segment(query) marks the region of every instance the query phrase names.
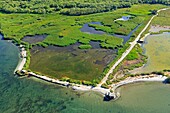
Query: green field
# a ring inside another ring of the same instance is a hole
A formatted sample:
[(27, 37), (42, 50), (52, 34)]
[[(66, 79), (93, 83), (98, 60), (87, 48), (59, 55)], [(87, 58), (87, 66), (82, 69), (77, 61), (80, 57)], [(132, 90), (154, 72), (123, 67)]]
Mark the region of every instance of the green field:
[(159, 17), (157, 17), (152, 21), (152, 25), (156, 25), (165, 26), (170, 26), (170, 9), (167, 10), (163, 11), (161, 11), (158, 16)]
[[(34, 48), (35, 44), (29, 44), (31, 53), (31, 61), (29, 67), (29, 59), (27, 65), (32, 71), (36, 72), (56, 78), (68, 77), (74, 79), (92, 81), (95, 79), (101, 78), (101, 74), (106, 72), (107, 70), (104, 71), (105, 66), (108, 69), (111, 64), (108, 66), (102, 64), (100, 65), (96, 64), (92, 61), (101, 61), (104, 57), (107, 58), (108, 53), (99, 53), (95, 51), (101, 51), (104, 49), (93, 50), (95, 49), (89, 49), (94, 45), (89, 45), (91, 41), (99, 42), (100, 46), (107, 49), (109, 48), (112, 49), (118, 48), (118, 53), (112, 55), (115, 56), (120, 56), (128, 46), (128, 44), (122, 45), (123, 39), (107, 34), (108, 33), (122, 34), (125, 35), (129, 34), (137, 25), (142, 24), (133, 35), (133, 39), (138, 34), (148, 21), (151, 16), (152, 16), (151, 11), (161, 9), (167, 6), (155, 4), (155, 5), (143, 4), (145, 5), (134, 5), (130, 8), (119, 9), (115, 11), (111, 11), (106, 13), (100, 13), (88, 15), (78, 16), (65, 16), (58, 13), (46, 14), (22, 14), (16, 13), (10, 14), (0, 13), (0, 30), (3, 34), (5, 38), (13, 39), (20, 43), (23, 37), (29, 35), (44, 35), (48, 36), (41, 42), (38, 42), (37, 45), (41, 45), (45, 47), (44, 53), (41, 48), (36, 54), (32, 52)], [(91, 22), (101, 22), (102, 24), (99, 29), (108, 32), (102, 35), (96, 34), (90, 34), (82, 32), (80, 30), (84, 24)], [(72, 53), (62, 51), (58, 53), (58, 50), (49, 50), (47, 46), (51, 45), (60, 46), (67, 46), (76, 44), (78, 42), (80, 43), (79, 47), (76, 51), (79, 57), (72, 56), (71, 57)], [(113, 21), (125, 15), (130, 15), (133, 17), (128, 21), (117, 21), (115, 22)], [(106, 65), (112, 61), (105, 59)], [(116, 59), (115, 57), (110, 57), (113, 60), (112, 65)], [(83, 51), (87, 51), (86, 55)], [(87, 61), (84, 60), (87, 58)], [(66, 59), (66, 61), (62, 60)], [(86, 50), (79, 50), (84, 49)]]
[[(85, 43), (89, 43), (91, 39), (92, 40), (99, 41), (103, 44), (104, 42), (103, 47), (108, 46), (112, 48), (122, 45), (122, 39), (115, 37), (107, 35), (101, 35), (89, 34), (81, 32), (80, 29), (82, 27), (83, 23), (89, 22), (94, 20), (92, 15), (88, 16), (74, 17), (62, 16), (58, 14), (48, 14), (44, 15), (32, 14), (0, 14), (1, 31), (4, 35), (5, 38), (9, 38), (19, 40), (23, 38), (23, 37), (27, 35), (46, 34), (48, 35), (44, 41), (42, 42), (47, 45), (51, 45), (65, 46), (76, 43), (77, 42)], [(106, 40), (114, 40), (116, 41), (111, 43)], [(96, 16), (96, 22), (98, 18)]]
[(116, 51), (112, 50), (104, 49), (92, 49), (84, 50), (78, 49), (79, 44), (75, 44), (67, 47), (58, 47), (50, 46), (46, 48), (38, 47), (33, 47), (33, 49), (31, 51), (31, 60), (30, 69), (33, 71), (41, 73), (41, 74), (50, 76), (54, 78), (58, 78), (60, 79), (64, 77), (81, 80), (91, 81), (95, 79), (98, 79), (102, 72), (109, 62), (111, 62), (116, 56)]
[[(110, 29), (110, 32), (112, 32), (120, 34), (127, 34), (139, 24), (142, 24), (150, 13), (151, 13), (150, 10), (157, 9), (159, 9), (166, 6), (160, 5), (135, 5), (131, 8), (126, 8), (106, 13), (102, 13), (83, 16), (64, 16), (57, 13), (55, 14), (5, 14), (1, 13), (0, 16), (0, 25), (1, 31), (4, 35), (5, 38), (14, 38), (18, 40), (22, 39), (24, 36), (29, 35), (42, 34), (46, 34), (48, 35), (44, 41), (43, 42), (44, 44), (49, 45), (51, 44), (61, 46), (65, 46), (76, 43), (77, 42), (86, 43), (86, 44), (92, 40), (99, 41), (102, 43), (103, 47), (108, 47), (113, 48), (122, 45), (122, 40), (119, 38), (108, 35), (99, 35), (83, 33), (80, 30), (84, 23), (92, 22), (93, 21), (100, 22), (104, 25), (103, 28), (107, 33), (107, 29)], [(114, 20), (128, 14), (133, 14), (134, 18), (129, 21), (124, 22), (122, 21), (118, 22), (114, 22)], [(145, 10), (142, 14), (139, 12), (143, 11), (143, 7)], [(111, 42), (107, 40), (116, 40)], [(138, 10), (139, 15), (138, 15), (136, 10)]]

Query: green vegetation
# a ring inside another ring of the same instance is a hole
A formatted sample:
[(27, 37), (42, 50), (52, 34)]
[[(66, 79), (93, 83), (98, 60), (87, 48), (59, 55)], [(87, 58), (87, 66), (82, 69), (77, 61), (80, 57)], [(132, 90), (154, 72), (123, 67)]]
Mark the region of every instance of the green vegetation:
[[(42, 43), (39, 43), (39, 45), (47, 46), (48, 45), (67, 46), (71, 44), (73, 44), (77, 42), (80, 42), (84, 44), (88, 44), (92, 40), (101, 42), (101, 46), (107, 48), (113, 48), (117, 47), (122, 46), (122, 44), (123, 40), (114, 36), (106, 35), (89, 34), (81, 32), (80, 29), (84, 23), (92, 22), (93, 21), (97, 21), (101, 22), (103, 25), (102, 31), (103, 30), (107, 32), (107, 28), (108, 29), (112, 30), (108, 32), (112, 32), (120, 34), (127, 34), (138, 25), (144, 23), (146, 17), (147, 18), (148, 18), (148, 14), (151, 14), (150, 10), (164, 8), (162, 7), (166, 7), (162, 5), (141, 5), (139, 10), (137, 5), (136, 5), (132, 7), (133, 10), (128, 9), (121, 9), (113, 12), (97, 14), (93, 15), (81, 16), (75, 17), (77, 16), (63, 16), (59, 14), (6, 14), (0, 13), (0, 24), (1, 28), (0, 30), (4, 35), (5, 38), (10, 38), (20, 41), (23, 37), (27, 35), (46, 34), (48, 35)], [(134, 16), (134, 10), (138, 10), (139, 12), (144, 9), (141, 7), (144, 7), (146, 15), (137, 15), (133, 17), (133, 19), (129, 21), (124, 22), (122, 21), (118, 22), (114, 22), (115, 19), (119, 18), (128, 13), (133, 13)], [(109, 41), (112, 40), (112, 42)]]
[[(139, 75), (131, 75), (131, 74), (129, 75), (129, 70), (143, 66), (146, 62), (148, 60), (146, 60), (147, 58), (144, 54), (143, 56), (143, 51), (141, 47), (138, 45), (136, 45), (132, 50), (123, 61), (123, 62), (118, 65), (113, 71), (113, 73), (109, 75), (108, 80), (107, 80), (105, 85), (106, 85), (105, 87), (113, 83), (114, 82), (118, 82), (122, 80), (123, 80), (129, 76), (137, 76)], [(122, 75), (122, 74), (124, 75), (119, 77), (119, 75)]]
[[(39, 14), (0, 14), (1, 32), (3, 33), (5, 38), (13, 39), (20, 41), (23, 37), (27, 35), (46, 34), (48, 35), (42, 43), (37, 43), (40, 45), (48, 45), (67, 46), (73, 44), (79, 41), (80, 42), (84, 44), (89, 44), (90, 40), (99, 41), (102, 43), (107, 43), (107, 47), (114, 48), (122, 45), (123, 40), (119, 38), (107, 35), (103, 35), (89, 34), (81, 32), (80, 29), (85, 21), (87, 22), (92, 21), (92, 16), (83, 16), (76, 18), (78, 17), (68, 17), (62, 16), (58, 14), (38, 15)], [(111, 39), (116, 41), (114, 42), (108, 44), (107, 41)], [(98, 17), (95, 17), (96, 21), (98, 21)], [(80, 18), (86, 18), (82, 20), (77, 19)], [(104, 14), (105, 16), (108, 15), (112, 15), (110, 14)], [(87, 18), (91, 20), (86, 20)], [(102, 19), (102, 17), (99, 18)]]
[(146, 57), (143, 53), (143, 49), (138, 45), (137, 44), (127, 56), (125, 59), (125, 61), (123, 63), (123, 68), (125, 69), (132, 70), (136, 68), (138, 68), (144, 65), (147, 61), (147, 55)]
[(143, 51), (141, 47), (139, 45), (135, 45), (137, 46), (133, 48), (131, 52), (127, 55), (126, 60), (135, 60), (139, 58)]
[[(77, 44), (66, 47), (58, 47), (50, 46), (46, 48), (36, 46), (32, 48), (31, 53), (31, 61), (30, 68), (32, 71), (41, 73), (42, 75), (46, 75), (51, 77), (54, 78), (63, 79), (63, 77), (70, 78), (69, 80), (74, 83), (78, 81), (74, 80), (78, 80), (83, 81), (83, 80), (92, 82), (93, 84), (99, 82), (98, 80), (100, 75), (108, 63), (109, 61), (110, 63), (115, 56), (116, 58), (116, 54), (113, 50), (101, 49), (85, 49), (87, 50), (82, 49), (78, 49), (79, 45), (80, 44), (75, 45)], [(89, 82), (84, 82), (82, 84), (86, 84)]]
[(93, 47), (90, 45), (80, 45), (79, 48), (82, 49), (89, 49)]
[[(113, 18), (108, 18), (110, 17), (109, 15), (106, 17), (103, 15), (104, 20), (99, 20), (102, 24), (103, 25), (89, 24), (89, 26), (93, 27), (97, 30), (100, 30), (105, 31), (105, 32), (110, 34), (110, 33), (114, 34), (127, 35), (134, 29), (139, 25), (142, 25), (136, 30), (139, 32), (135, 32), (133, 36), (135, 37), (141, 30), (149, 20), (152, 15), (152, 11), (154, 10), (158, 10), (160, 8), (164, 8), (159, 5), (156, 9), (155, 5), (134, 5), (133, 7), (120, 10), (117, 10), (115, 14), (114, 12), (114, 16), (111, 17)], [(115, 20), (122, 17), (122, 16), (126, 16), (129, 15), (131, 16), (130, 20), (126, 21), (113, 21)]]
[(159, 4), (157, 3), (168, 5), (170, 4), (168, 0), (128, 0), (120, 0), (122, 1), (116, 0), (96, 0), (66, 0), (68, 1), (62, 0), (23, 0), (25, 1), (17, 0), (0, 0), (0, 11), (4, 12), (5, 13), (31, 13), (42, 14), (49, 13), (60, 12), (61, 14), (70, 15), (80, 15), (96, 13), (112, 11), (112, 10), (116, 10), (118, 8), (125, 8), (130, 7), (134, 4), (148, 3), (153, 4)]
[(161, 11), (158, 16), (159, 17), (157, 17), (152, 21), (152, 25), (156, 25), (165, 26), (170, 26), (170, 9), (167, 10), (163, 11)]
[(109, 88), (109, 87), (106, 83), (102, 84), (101, 88), (102, 87), (103, 88)]
[[(40, 74), (50, 76), (50, 77), (62, 79), (64, 77), (70, 78), (65, 81), (83, 84), (92, 84), (94, 85), (100, 81), (110, 68), (122, 54), (129, 46), (128, 42), (124, 45), (122, 44), (123, 40), (120, 38), (106, 34), (102, 35), (94, 34), (90, 34), (81, 32), (80, 30), (85, 23), (94, 22), (101, 22), (103, 25), (89, 25), (96, 29), (104, 31), (107, 33), (111, 33), (127, 35), (132, 30), (137, 26), (141, 25), (133, 35), (130, 41), (134, 39), (144, 26), (152, 15), (152, 11), (155, 10), (166, 7), (167, 6), (155, 4), (157, 5), (134, 5), (130, 8), (117, 9), (119, 10), (102, 13), (88, 15), (76, 16), (68, 16), (59, 14), (57, 11), (71, 10), (76, 7), (65, 6), (62, 8), (49, 11), (53, 6), (48, 9), (48, 1), (43, 1), (44, 5), (40, 8), (41, 1), (31, 1), (26, 5), (31, 5), (27, 8), (22, 9), (21, 7), (26, 7), (28, 6), (21, 5), (21, 1), (16, 1), (8, 2), (7, 1), (8, 5), (2, 7), (2, 3), (0, 6), (1, 11), (0, 16), (0, 32), (3, 33), (6, 39), (12, 39), (18, 43), (18, 44), (25, 43), (27, 50), (31, 49), (31, 53), (28, 56), (28, 60), (25, 66), (26, 69), (30, 69), (35, 72), (39, 72)], [(41, 42), (34, 44), (28, 44), (20, 40), (24, 37), (28, 35), (47, 35), (47, 37)], [(108, 49), (118, 49), (117, 55), (114, 51), (114, 56), (110, 55), (108, 59), (106, 59), (108, 54), (102, 51), (106, 49), (102, 49), (96, 50), (91, 48), (90, 41), (96, 41), (100, 42), (100, 47)], [(67, 51), (62, 51), (70, 45), (76, 44), (76, 42), (80, 42), (81, 44), (78, 49), (74, 52), (70, 53)], [(132, 18), (128, 21), (113, 21), (125, 15), (131, 15)], [(60, 51), (48, 49), (49, 45), (59, 46), (63, 47)], [(42, 46), (48, 48), (35, 49), (34, 51), (34, 46), (37, 47), (36, 45)], [(112, 62), (108, 65), (107, 64), (109, 58), (113, 58), (108, 62)], [(36, 12), (40, 9), (45, 12)], [(43, 9), (46, 5), (48, 10)], [(30, 12), (25, 11), (24, 9), (30, 10)], [(27, 1), (23, 1), (24, 5)], [(81, 49), (88, 49), (86, 50), (79, 50)], [(85, 7), (89, 8), (90, 6)], [(14, 10), (14, 14), (12, 10)], [(108, 84), (111, 82), (107, 82)], [(11, 13), (13, 14), (6, 14)]]
[[(154, 21), (152, 21), (150, 26), (155, 26), (155, 28), (149, 32), (151, 33), (149, 34), (162, 34), (164, 32), (170, 32), (170, 30), (167, 30), (169, 29), (165, 27), (170, 26), (170, 17), (169, 19), (170, 15), (170, 9), (166, 10), (164, 10), (158, 13), (160, 14), (155, 18), (152, 20)], [(148, 33), (150, 29), (150, 27), (148, 27), (148, 29), (144, 32), (147, 33)]]

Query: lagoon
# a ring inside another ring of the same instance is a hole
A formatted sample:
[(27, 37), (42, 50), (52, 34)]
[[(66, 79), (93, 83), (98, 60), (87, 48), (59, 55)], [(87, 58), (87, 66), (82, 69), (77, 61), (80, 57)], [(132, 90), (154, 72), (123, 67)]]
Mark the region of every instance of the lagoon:
[(157, 71), (161, 71), (165, 69), (170, 69), (170, 58), (169, 60), (170, 52), (170, 33), (166, 32), (165, 32), (161, 34), (150, 35), (146, 37), (145, 42), (143, 45), (144, 52), (147, 57), (148, 55), (148, 60), (146, 64), (145, 64), (143, 68), (137, 69), (136, 69), (133, 71), (132, 72), (140, 73)]

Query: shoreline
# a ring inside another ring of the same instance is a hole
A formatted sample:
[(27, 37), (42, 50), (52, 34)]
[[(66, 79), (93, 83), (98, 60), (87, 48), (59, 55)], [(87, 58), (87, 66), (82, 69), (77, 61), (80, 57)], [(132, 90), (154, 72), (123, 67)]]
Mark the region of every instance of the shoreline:
[(114, 91), (118, 88), (122, 86), (135, 83), (142, 82), (164, 82), (168, 77), (161, 75), (153, 74), (149, 74), (151, 75), (146, 75), (133, 77), (129, 77), (124, 80), (117, 83), (110, 85), (112, 86), (112, 90), (114, 90)]
[(14, 73), (15, 75), (16, 71), (21, 71), (23, 69), (27, 59), (26, 60), (27, 54), (27, 53), (25, 49), (24, 45), (20, 45), (19, 47), (18, 45), (19, 52), (20, 50), (19, 56), (20, 60), (19, 58), (18, 64), (15, 70), (14, 69)]
[(113, 99), (117, 99), (119, 97), (117, 93), (113, 91), (112, 93), (110, 90), (111, 89), (108, 89), (100, 87), (96, 87), (90, 86), (79, 84), (72, 83), (65, 81), (61, 81), (57, 79), (52, 78), (45, 76), (36, 74), (32, 72), (29, 72), (25, 70), (21, 70), (20, 72), (26, 76), (27, 75), (29, 77), (33, 77), (49, 82), (55, 84), (59, 84), (57, 85), (63, 86), (67, 88), (70, 88), (76, 91), (94, 91), (100, 93), (104, 98), (107, 94), (107, 96), (113, 97)]
[[(23, 70), (23, 68), (26, 62), (26, 50), (22, 48), (24, 48), (25, 47), (21, 45), (20, 47), (19, 45), (20, 51), (20, 56), (21, 62), (20, 60), (15, 70), (15, 74), (18, 71), (25, 75), (24, 76), (28, 75), (30, 77), (34, 77), (48, 82), (56, 84), (62, 86), (67, 87), (65, 88), (70, 88), (76, 91), (94, 91), (99, 93), (104, 97), (108, 94), (113, 97), (114, 100), (116, 100), (120, 97), (120, 93), (115, 91), (117, 90), (116, 89), (124, 85), (131, 84), (131, 83), (144, 82), (152, 82), (157, 81), (161, 82), (165, 81), (167, 77), (166, 76), (158, 75), (154, 74), (154, 77), (153, 74), (149, 75), (140, 76), (134, 77), (129, 77), (124, 80), (117, 83), (112, 84), (108, 89), (97, 86), (96, 87), (90, 86), (79, 84), (72, 83), (65, 81), (61, 81), (57, 79), (52, 78), (45, 76), (36, 74), (33, 72), (28, 72), (27, 70)], [(111, 92), (112, 91), (114, 92)]]
[(51, 78), (50, 77), (36, 74), (33, 72), (28, 72), (28, 71), (23, 69), (27, 59), (27, 51), (25, 50), (25, 46), (23, 45), (19, 45), (21, 46), (18, 46), (19, 51), (19, 55), (20, 59), (19, 58), (18, 64), (15, 70), (14, 69), (14, 74), (15, 74), (19, 76), (34, 77), (48, 82), (56, 84), (62, 86), (67, 87), (65, 88), (70, 88), (76, 91), (94, 91), (100, 93), (103, 97), (110, 96), (108, 97), (113, 97), (113, 99), (117, 99), (118, 96), (117, 95), (115, 92), (111, 92), (110, 89), (108, 89), (100, 87), (86, 86), (88, 85), (78, 84), (72, 83), (65, 81), (61, 81), (57, 79)]
[[(128, 78), (124, 80), (114, 84), (112, 84), (110, 88), (106, 89), (107, 88), (102, 88), (101, 86), (103, 82), (104, 82), (106, 78), (107, 80), (107, 76), (105, 76), (101, 82), (101, 83), (97, 84), (97, 86), (96, 87), (79, 84), (71, 83), (65, 81), (61, 81), (57, 79), (55, 79), (45, 76), (36, 74), (32, 72), (29, 72), (25, 70), (23, 70), (25, 64), (27, 59), (26, 60), (27, 54), (25, 49), (26, 48), (22, 45), (19, 46), (20, 52), (20, 61), (19, 61), (17, 66), (14, 72), (15, 74), (18, 71), (22, 73), (23, 72), (25, 76), (27, 75), (33, 77), (35, 77), (39, 79), (44, 80), (51, 83), (57, 84), (61, 86), (65, 86), (66, 87), (74, 89), (72, 90), (83, 91), (93, 91), (98, 92), (104, 96), (112, 96), (114, 100), (119, 98), (119, 93), (116, 93), (116, 90), (117, 88), (127, 84), (139, 82), (154, 81), (163, 81), (168, 77), (163, 76), (162, 78), (158, 77), (158, 75), (152, 78), (143, 78), (131, 77), (131, 79)], [(158, 15), (158, 14), (152, 17), (145, 27), (140, 33), (137, 37), (131, 44), (130, 49), (127, 50), (131, 50), (134, 46), (136, 43), (138, 39), (140, 39), (141, 34), (142, 34), (149, 25), (154, 17)], [(121, 57), (121, 60), (118, 60), (110, 70), (107, 74), (111, 72), (118, 63), (122, 61), (124, 57)], [(130, 51), (125, 50), (127, 51), (124, 52), (124, 56), (126, 56)], [(147, 33), (149, 34), (145, 34), (145, 36), (141, 38), (146, 38), (146, 37), (151, 34)], [(161, 9), (164, 10), (166, 9)], [(147, 77), (146, 75), (145, 77)]]

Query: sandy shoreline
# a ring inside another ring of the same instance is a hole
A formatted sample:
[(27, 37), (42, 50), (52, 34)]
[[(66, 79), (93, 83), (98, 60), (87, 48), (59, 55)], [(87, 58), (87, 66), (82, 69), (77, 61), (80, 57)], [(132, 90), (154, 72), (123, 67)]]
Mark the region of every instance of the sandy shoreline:
[[(25, 48), (21, 45), (19, 48), (20, 48), (20, 56), (21, 60), (19, 61), (18, 65), (15, 70), (15, 72), (18, 71), (26, 73), (30, 76), (38, 78), (42, 80), (48, 81), (48, 82), (56, 84), (67, 87), (74, 89), (72, 90), (83, 91), (94, 91), (98, 92), (104, 96), (109, 93), (114, 96), (115, 99), (117, 97), (117, 93), (114, 91), (119, 87), (128, 84), (138, 82), (144, 82), (149, 81), (147, 82), (154, 81), (162, 81), (166, 80), (167, 77), (159, 75), (155, 75), (151, 77), (150, 75), (137, 77), (129, 77), (122, 81), (111, 85), (112, 86), (108, 89), (104, 88), (101, 87), (102, 83), (105, 83), (109, 75), (113, 70), (126, 56), (132, 49), (136, 44), (138, 40), (139, 40), (141, 35), (149, 25), (152, 20), (156, 15), (154, 15), (150, 20), (143, 30), (142, 30), (138, 36), (131, 44), (130, 49), (126, 50), (122, 57), (116, 62), (107, 74), (103, 79), (100, 84), (97, 85), (97, 87), (83, 85), (71, 83), (65, 81), (61, 81), (57, 79), (54, 79), (49, 77), (36, 74), (32, 72), (28, 72), (25, 70), (23, 70), (23, 68), (26, 62), (26, 58), (27, 56)], [(144, 37), (144, 38), (149, 35), (150, 34), (146, 34)], [(113, 91), (111, 94), (111, 90)]]
[[(56, 84), (70, 88), (76, 91), (94, 91), (99, 93), (104, 96), (106, 95), (104, 94), (110, 93), (111, 93), (111, 96), (112, 95), (114, 95), (114, 98), (117, 98), (119, 93), (115, 91), (117, 90), (116, 89), (124, 85), (131, 84), (131, 83), (144, 82), (162, 82), (166, 80), (167, 78), (166, 76), (158, 75), (154, 74), (141, 76), (133, 77), (129, 77), (124, 80), (114, 84), (113, 83), (109, 89), (108, 89), (100, 87), (96, 87), (84, 85), (77, 84), (71, 83), (65, 81), (61, 81), (57, 79), (54, 79), (49, 77), (36, 74), (32, 72), (27, 72), (26, 70), (22, 70), (22, 72), (26, 73), (31, 77), (35, 77), (39, 79), (44, 80), (48, 82)], [(112, 91), (110, 90), (114, 91), (112, 93), (110, 92)]]
[[(57, 79), (54, 79), (49, 77), (36, 74), (32, 72), (28, 72), (25, 70), (20, 71), (23, 73), (27, 73), (29, 75), (27, 76), (33, 77), (40, 78), (38, 79), (44, 80), (48, 82), (60, 85), (71, 88), (74, 90), (81, 91), (94, 91), (98, 92), (103, 95), (104, 95), (109, 92), (110, 94), (110, 89), (108, 89), (100, 87), (96, 87), (84, 85), (77, 84), (71, 83), (65, 81), (61, 81)], [(114, 93), (111, 94), (116, 95)]]
[(20, 59), (16, 68), (14, 71), (14, 73), (17, 71), (21, 71), (23, 68), (26, 62), (27, 53), (23, 45), (21, 45), (19, 46), (20, 54), (19, 52), (20, 58)]
[(39, 79), (44, 80), (51, 83), (58, 84), (58, 85), (68, 87), (74, 89), (72, 90), (83, 91), (93, 91), (98, 92), (104, 96), (106, 96), (104, 95), (108, 93), (108, 92), (115, 96), (116, 97), (115, 93), (113, 92), (112, 94), (110, 91), (110, 89), (108, 89), (100, 87), (95, 87), (91, 86), (83, 85), (72, 83), (67, 82), (65, 81), (61, 81), (57, 79), (55, 79), (45, 76), (36, 74), (32, 72), (29, 72), (25, 70), (23, 70), (24, 66), (26, 62), (26, 60), (27, 54), (24, 46), (22, 45), (20, 45), (19, 48), (20, 52), (19, 57), (20, 55), (20, 59), (16, 68), (14, 72), (15, 74), (18, 71), (22, 73), (24, 73), (24, 76), (27, 72), (27, 75), (31, 77), (35, 77)]
[[(90, 86), (77, 84), (73, 83), (70, 83), (65, 81), (61, 81), (57, 79), (54, 79), (49, 77), (36, 74), (32, 72), (29, 72), (25, 70), (23, 70), (23, 68), (26, 62), (26, 52), (24, 48), (23, 50), (23, 45), (20, 50), (20, 54), (21, 60), (18, 65), (15, 71), (19, 70), (19, 71), (23, 73), (27, 73), (27, 75), (31, 77), (35, 77), (39, 79), (44, 80), (51, 83), (58, 84), (58, 85), (67, 87), (77, 91), (94, 91), (99, 93), (104, 96), (109, 93), (113, 96), (115, 97), (113, 98), (118, 98), (119, 96), (117, 92), (116, 91), (117, 88), (122, 86), (125, 85), (132, 83), (140, 82), (144, 82), (148, 81), (146, 82), (157, 81), (162, 81), (163, 83), (164, 79), (165, 81), (167, 77), (160, 75), (150, 75), (134, 77), (129, 77), (122, 81), (111, 85), (112, 86), (108, 89), (97, 86), (97, 87)], [(111, 90), (113, 91), (111, 94)]]
[(125, 85), (138, 82), (163, 82), (168, 78), (165, 76), (153, 74), (149, 75), (148, 75), (133, 77), (129, 77), (124, 80), (117, 83), (111, 85), (113, 90), (116, 90), (117, 88), (122, 86)]

